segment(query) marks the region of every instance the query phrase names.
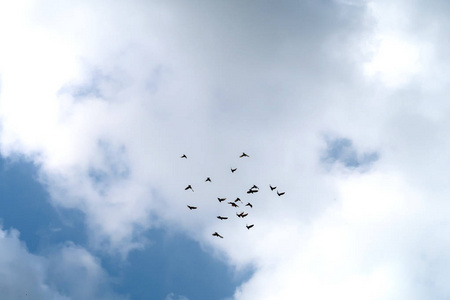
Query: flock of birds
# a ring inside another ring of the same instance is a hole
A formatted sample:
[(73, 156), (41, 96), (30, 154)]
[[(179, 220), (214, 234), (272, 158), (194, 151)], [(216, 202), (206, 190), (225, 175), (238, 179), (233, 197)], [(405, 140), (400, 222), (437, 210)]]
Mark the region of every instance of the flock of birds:
[[(232, 201), (226, 203), (235, 208), (239, 208), (238, 202), (243, 203), (239, 197)], [(253, 185), (247, 192), (247, 194), (253, 194), (259, 192), (259, 186)], [(243, 211), (240, 213), (235, 212), (238, 218), (244, 218), (249, 215)], [(222, 238), (224, 237), (217, 232), (213, 232), (212, 236)], [(246, 158), (251, 157), (244, 152), (238, 157), (242, 158)], [(226, 220), (229, 218), (226, 216), (222, 216), (218, 215), (217, 219), (222, 220)], [(199, 207), (195, 206), (187, 205), (189, 210), (195, 210)], [(194, 191), (193, 187), (189, 184), (185, 189), (186, 191), (189, 190)], [(253, 224), (250, 225), (246, 224), (246, 227), (249, 231), (255, 225)], [(275, 186), (269, 185), (271, 192), (278, 188)], [(279, 197), (285, 194), (285, 192), (280, 192), (277, 190), (276, 192)], [(244, 205), (250, 207), (248, 208), (253, 208), (253, 205), (249, 202)], [(226, 200), (226, 198), (217, 198), (220, 203)], [(233, 173), (237, 171), (237, 168), (231, 168), (231, 172)], [(205, 182), (212, 182), (210, 177), (207, 177)], [(181, 157), (183, 159), (187, 159), (187, 157), (184, 153)]]

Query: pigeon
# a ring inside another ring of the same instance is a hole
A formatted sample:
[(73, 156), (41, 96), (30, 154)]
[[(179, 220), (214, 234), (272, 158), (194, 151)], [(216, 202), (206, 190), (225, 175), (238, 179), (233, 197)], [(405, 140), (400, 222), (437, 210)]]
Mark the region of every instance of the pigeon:
[(192, 191), (193, 192), (194, 192), (193, 187), (192, 189), (191, 185), (189, 185), (184, 189), (186, 190), (191, 189)]
[(243, 202), (239, 199), (241, 198), (236, 198), (235, 202), (234, 200), (235, 203), (239, 201), (242, 203)]
[(285, 193), (286, 192), (281, 192), (281, 193), (277, 191), (277, 195), (280, 196), (284, 195)]
[(180, 157), (183, 158), (187, 159), (187, 156), (184, 154)]
[(207, 182), (211, 182), (211, 181), (210, 177), (206, 177), (208, 178), (204, 181)]
[(217, 216), (217, 218), (221, 220), (225, 220), (229, 218), (227, 217)]
[(240, 154), (240, 158), (245, 157), (249, 157), (249, 155), (247, 155), (244, 151), (241, 156)]
[(220, 201), (218, 202), (221, 202), (225, 200), (227, 199), (225, 198), (216, 198)]
[(245, 206), (250, 206), (252, 208), (253, 207), (251, 203), (248, 202)]
[(251, 189), (258, 189), (260, 188), (255, 185), (253, 185)]
[(244, 213), (244, 212), (239, 213), (241, 214), (236, 213), (236, 214), (238, 217), (242, 217)]
[(221, 235), (216, 232), (215, 232), (211, 235), (218, 237), (223, 238)]
[(249, 229), (253, 227), (255, 225), (253, 224), (251, 225), (246, 225), (247, 229)]
[(235, 169), (231, 168), (231, 172), (234, 173), (237, 169), (238, 168), (233, 168)]
[(248, 194), (252, 194), (258, 192), (258, 190), (249, 189), (247, 192)]
[(247, 216), (248, 214), (247, 212), (246, 214), (242, 214), (241, 217), (243, 218)]
[(236, 203), (232, 202), (229, 202), (227, 203), (234, 207), (239, 207)]
[(191, 206), (187, 205), (187, 206), (190, 210), (197, 209), (197, 207), (193, 206)]
[(270, 185), (269, 184), (271, 191), (272, 189), (272, 191), (276, 189), (278, 187), (273, 187)]

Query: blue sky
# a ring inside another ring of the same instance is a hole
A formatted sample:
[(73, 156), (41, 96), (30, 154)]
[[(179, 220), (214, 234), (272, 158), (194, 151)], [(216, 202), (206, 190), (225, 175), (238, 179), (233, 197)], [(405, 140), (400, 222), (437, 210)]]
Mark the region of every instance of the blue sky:
[[(324, 1), (280, 1), (132, 0), (124, 2), (103, 0), (58, 1), (22, 0), (0, 2), (0, 220), (0, 294), (3, 299), (99, 300), (148, 299), (177, 300), (216, 299), (241, 300), (302, 299), (449, 299), (450, 239), (450, 191), (448, 173), (450, 142), (448, 88), (450, 22), (447, 2), (330, 0)], [(239, 197), (244, 202), (236, 209), (227, 203)], [(252, 185), (260, 186), (257, 193), (246, 193)], [(196, 205), (198, 210), (188, 210), (187, 205)], [(242, 212), (248, 213), (244, 219), (235, 215)], [(243, 151), (251, 157), (239, 158)], [(184, 189), (191, 184), (195, 192)], [(211, 235), (217, 231), (224, 239)]]
[[(199, 247), (197, 243), (180, 233), (169, 233), (163, 229), (155, 229), (149, 231), (145, 234), (153, 243), (141, 251), (132, 252), (126, 262), (117, 257), (112, 257), (100, 252), (93, 252), (101, 261), (102, 266), (115, 280), (114, 289), (117, 293), (128, 296), (132, 299), (148, 299), (149, 295), (157, 299), (164, 299), (168, 294), (182, 295), (191, 299), (222, 299), (232, 296), (235, 287), (250, 276), (252, 270), (235, 271), (219, 259), (210, 255)], [(82, 247), (88, 247), (87, 233), (82, 214), (76, 211), (63, 209), (57, 209), (49, 203), (49, 197), (45, 187), (38, 182), (38, 168), (32, 163), (18, 157), (10, 159), (0, 158), (0, 193), (1, 197), (0, 208), (2, 212), (2, 229), (16, 228), (20, 233), (20, 238), (25, 244), (30, 253), (45, 256), (52, 252), (59, 245), (70, 241)]]
[(78, 212), (74, 211), (59, 210), (50, 204), (49, 200), (49, 196), (45, 188), (37, 180), (38, 175), (36, 166), (32, 163), (18, 157), (10, 159), (0, 158), (1, 176), (1, 198), (2, 224), (4, 229), (10, 228), (14, 228), (20, 231), (21, 238), (26, 244), (28, 249), (33, 253), (40, 253), (55, 244), (62, 243), (68, 240), (80, 244), (86, 244), (87, 239), (82, 215)]

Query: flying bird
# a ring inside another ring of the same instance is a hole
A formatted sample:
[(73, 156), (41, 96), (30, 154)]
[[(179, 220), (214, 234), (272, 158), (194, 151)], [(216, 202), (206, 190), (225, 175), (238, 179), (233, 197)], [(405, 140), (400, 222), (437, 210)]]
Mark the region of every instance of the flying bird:
[(245, 206), (250, 206), (252, 208), (253, 207), (251, 203), (248, 202)]
[(211, 181), (210, 177), (206, 177), (208, 178), (204, 181), (207, 182), (211, 182)]
[(236, 203), (232, 202), (229, 202), (227, 203), (234, 207), (239, 207)]
[(186, 190), (191, 189), (194, 193), (193, 187), (192, 189), (191, 185), (189, 185), (184, 189)]
[(193, 206), (191, 206), (187, 205), (187, 206), (190, 210), (197, 209), (197, 207)]
[(218, 202), (221, 202), (225, 200), (227, 199), (225, 198), (216, 198), (220, 201)]
[(216, 232), (215, 232), (211, 235), (218, 237), (223, 238), (221, 235)]
[(245, 157), (249, 157), (249, 155), (247, 155), (244, 151), (241, 156), (240, 154), (240, 158)]
[(255, 224), (249, 225), (246, 224), (247, 229), (249, 229), (253, 227), (254, 225)]
[(269, 184), (271, 191), (272, 189), (272, 191), (276, 189), (278, 187), (273, 187), (270, 185)]
[(255, 185), (254, 185), (250, 188), (253, 189), (258, 189), (260, 188)]
[(241, 218), (242, 217), (243, 218), (247, 216), (248, 214), (247, 212), (246, 214), (242, 214)]
[(241, 198), (236, 198), (235, 202), (234, 200), (235, 203), (239, 201), (242, 203), (243, 202), (239, 199)]
[(237, 216), (239, 217), (243, 217), (244, 212), (239, 213), (241, 214), (236, 213)]
[(187, 156), (184, 154), (180, 157), (183, 158), (187, 159)]
[(231, 168), (231, 172), (234, 173), (237, 169), (238, 168), (233, 168), (235, 169)]
[(247, 192), (248, 194), (252, 194), (258, 192), (258, 190), (249, 189)]
[(286, 192), (281, 192), (281, 193), (277, 191), (277, 195), (280, 196), (284, 195), (285, 193)]
[(221, 220), (225, 220), (229, 218), (227, 217), (217, 216), (217, 218)]

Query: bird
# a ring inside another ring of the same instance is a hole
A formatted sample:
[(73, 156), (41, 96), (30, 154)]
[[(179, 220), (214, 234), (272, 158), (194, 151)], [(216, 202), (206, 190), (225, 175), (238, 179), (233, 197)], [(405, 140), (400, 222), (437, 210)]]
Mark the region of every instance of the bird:
[(247, 192), (248, 194), (252, 194), (258, 192), (258, 190), (249, 189)]
[(242, 203), (243, 202), (239, 199), (241, 198), (236, 198), (235, 202), (234, 200), (235, 203), (239, 201)]
[(245, 157), (249, 157), (249, 155), (247, 155), (244, 151), (241, 156), (240, 154), (240, 158)]
[(252, 208), (253, 207), (251, 203), (248, 202), (245, 206), (250, 206)]
[(211, 235), (218, 237), (223, 238), (221, 235), (216, 232), (215, 232)]
[(242, 217), (243, 218), (247, 216), (248, 214), (247, 212), (246, 214), (242, 214), (241, 218)]
[(250, 188), (253, 189), (257, 189), (260, 190), (258, 189), (260, 188), (255, 185), (254, 185)]
[(235, 169), (231, 168), (231, 172), (234, 173), (237, 169), (238, 168), (233, 168)]
[(197, 209), (197, 207), (193, 206), (191, 206), (187, 205), (187, 206), (190, 210)]
[(249, 225), (246, 224), (247, 229), (249, 229), (253, 227), (254, 225), (255, 224)]
[(241, 214), (236, 213), (236, 214), (238, 217), (242, 217), (244, 213), (244, 212), (239, 213)]
[(216, 198), (220, 201), (218, 202), (221, 202), (225, 200), (227, 199), (225, 198)]
[(217, 216), (217, 218), (221, 220), (225, 220), (229, 218), (227, 217)]
[(280, 196), (284, 195), (285, 193), (286, 192), (281, 192), (281, 193), (277, 191), (277, 195)]
[(204, 181), (207, 182), (211, 182), (211, 181), (210, 177), (206, 177), (208, 178)]
[(194, 193), (194, 191), (191, 185), (189, 185), (184, 189), (186, 190), (191, 189)]
[(239, 207), (236, 203), (232, 202), (229, 202), (227, 203), (234, 207)]
[(271, 191), (272, 189), (272, 191), (276, 189), (278, 187), (273, 187), (270, 185), (269, 184)]
[(183, 158), (187, 159), (187, 156), (184, 154), (180, 157)]

